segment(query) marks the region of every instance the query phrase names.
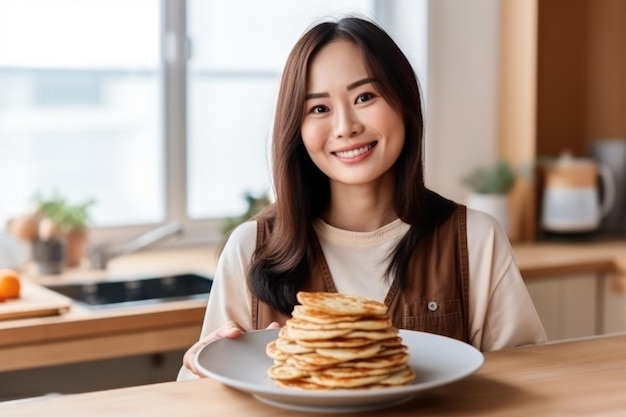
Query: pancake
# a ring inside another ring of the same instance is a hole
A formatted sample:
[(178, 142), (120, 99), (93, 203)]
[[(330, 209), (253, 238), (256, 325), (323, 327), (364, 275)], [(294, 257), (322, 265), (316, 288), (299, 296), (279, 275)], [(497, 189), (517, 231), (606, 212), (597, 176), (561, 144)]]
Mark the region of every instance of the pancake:
[(321, 374), (314, 374), (309, 377), (310, 381), (316, 384), (335, 389), (340, 388), (352, 388), (364, 386), (375, 383), (379, 383), (388, 377), (385, 375), (373, 375), (361, 377), (342, 378), (338, 377)]
[(290, 380), (299, 379), (307, 376), (307, 372), (300, 370), (292, 365), (286, 364), (276, 364), (268, 369), (268, 374), (272, 379), (279, 380)]
[(374, 375), (390, 375), (395, 372), (400, 371), (406, 369), (406, 365), (395, 366), (397, 367), (385, 368), (370, 368), (348, 367), (335, 367), (323, 370), (319, 372), (325, 375), (332, 376), (340, 378), (359, 377), (369, 376)]
[(349, 329), (302, 329), (291, 327), (286, 325), (282, 328), (288, 340), (325, 340), (348, 335), (353, 330)]
[(342, 321), (331, 323), (318, 323), (300, 318), (293, 318), (288, 320), (287, 324), (291, 327), (308, 330), (346, 329), (355, 330), (383, 330), (388, 329), (391, 325), (391, 321), (388, 317), (381, 316), (370, 318), (364, 318), (351, 321)]
[(377, 344), (372, 344), (364, 347), (354, 348), (319, 348), (315, 349), (315, 352), (320, 355), (337, 359), (345, 362), (357, 359), (361, 359), (374, 357), (383, 348)]
[(277, 349), (288, 355), (295, 354), (309, 353), (314, 351), (314, 347), (308, 347), (298, 343), (295, 341), (282, 338), (277, 338), (274, 345), (275, 349)]
[(409, 357), (408, 353), (403, 352), (392, 355), (386, 355), (363, 359), (355, 360), (341, 363), (337, 366), (342, 367), (350, 367), (373, 368), (388, 368), (400, 365), (404, 365), (408, 363)]
[(405, 385), (411, 382), (415, 379), (415, 374), (410, 367), (405, 367), (404, 369), (394, 372), (390, 374), (384, 379), (377, 382), (380, 384), (394, 386)]
[(318, 310), (320, 310), (328, 314), (341, 315), (351, 315), (370, 316), (387, 315), (387, 306), (383, 303), (377, 300), (363, 297), (339, 293), (319, 292), (304, 292), (302, 291), (297, 293), (297, 300), (303, 305)]
[(362, 315), (340, 315), (330, 314), (324, 311), (302, 305), (295, 305), (291, 316), (294, 318), (304, 319), (310, 322), (321, 324), (337, 323), (338, 322), (355, 321), (361, 319)]
[(287, 360), (290, 355), (277, 347), (279, 339), (272, 341), (266, 345), (266, 353), (268, 356), (276, 361), (282, 362)]
[(354, 390), (379, 389), (408, 384), (414, 380), (416, 374), (408, 365), (409, 355), (408, 350), (388, 316), (386, 304), (368, 298), (337, 293), (299, 292), (296, 297), (301, 304), (294, 307), (292, 316), (279, 331), (278, 338), (266, 344), (266, 354), (274, 360), (274, 365), (268, 369), (268, 375), (278, 386), (289, 389), (312, 390), (330, 390), (341, 389)]
[(291, 389), (297, 389), (311, 391), (330, 390), (331, 388), (316, 384), (312, 382), (305, 378), (301, 379), (283, 380), (275, 380), (276, 384), (281, 387)]
[(380, 330), (367, 331), (361, 330), (354, 330), (342, 336), (348, 338), (366, 338), (376, 340), (383, 340), (392, 338), (397, 336), (399, 330), (393, 327), (388, 327), (388, 328)]
[(373, 339), (361, 338), (350, 338), (340, 337), (336, 338), (322, 340), (298, 340), (294, 342), (304, 347), (315, 348), (337, 348), (339, 347), (350, 348), (366, 346), (372, 344), (377, 343), (377, 341)]

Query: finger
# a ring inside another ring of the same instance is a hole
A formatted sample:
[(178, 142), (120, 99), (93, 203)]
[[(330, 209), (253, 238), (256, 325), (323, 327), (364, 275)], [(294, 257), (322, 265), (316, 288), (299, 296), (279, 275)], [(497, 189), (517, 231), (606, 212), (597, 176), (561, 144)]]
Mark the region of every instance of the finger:
[(190, 347), (185, 353), (183, 357), (183, 366), (188, 369), (193, 373), (197, 375), (202, 377), (199, 372), (194, 365), (194, 359), (197, 352), (206, 344), (202, 341), (199, 341)]
[(185, 353), (183, 357), (183, 365), (196, 375), (202, 376), (199, 371), (194, 365), (194, 359), (198, 352), (205, 346), (217, 340), (224, 338), (235, 338), (241, 335), (244, 331), (238, 324), (232, 321), (229, 321), (204, 338), (200, 340), (190, 347)]
[(268, 325), (267, 329), (279, 329), (281, 327), (279, 323), (277, 322), (273, 322)]
[(239, 336), (244, 332), (242, 328), (237, 324), (233, 322), (228, 322), (226, 327), (225, 327), (221, 333), (221, 337), (234, 338), (238, 337)]
[(189, 348), (185, 353), (183, 357), (183, 365), (187, 368), (191, 370), (195, 374), (201, 376), (198, 370), (194, 364), (194, 359), (198, 352), (205, 346), (216, 340), (217, 340), (223, 337), (216, 337), (210, 336), (199, 341), (198, 341)]

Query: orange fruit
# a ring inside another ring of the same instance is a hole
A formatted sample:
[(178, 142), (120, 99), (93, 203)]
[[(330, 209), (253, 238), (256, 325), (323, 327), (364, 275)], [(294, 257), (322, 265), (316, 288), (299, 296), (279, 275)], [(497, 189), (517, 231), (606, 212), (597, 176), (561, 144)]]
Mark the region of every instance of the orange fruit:
[(0, 299), (6, 299), (19, 298), (20, 294), (20, 279), (19, 275), (15, 270), (5, 269), (0, 271)]

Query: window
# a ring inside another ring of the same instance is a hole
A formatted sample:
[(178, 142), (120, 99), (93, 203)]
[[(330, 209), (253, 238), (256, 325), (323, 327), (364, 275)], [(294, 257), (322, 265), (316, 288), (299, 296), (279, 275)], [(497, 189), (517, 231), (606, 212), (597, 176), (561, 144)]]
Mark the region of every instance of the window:
[(281, 0), (0, 0), (0, 223), (29, 209), (33, 194), (59, 192), (73, 202), (95, 197), (93, 217), (96, 238), (125, 238), (170, 220), (178, 220), (199, 237), (210, 236), (222, 217), (238, 215), (245, 211), (244, 193), (263, 194), (269, 191), (267, 156), (275, 99), (281, 70), (291, 46), (313, 20), (352, 11), (383, 21), (394, 2), (370, 0), (320, 0), (313, 2)]
[(336, 14), (342, 10), (356, 11), (370, 17), (374, 15), (374, 2), (361, 0), (326, 0), (311, 2), (276, 0), (257, 2), (245, 0), (222, 1), (191, 0), (188, 6), (187, 15), (188, 31), (193, 47), (193, 53), (188, 66), (188, 174), (189, 182), (188, 205), (190, 218), (216, 218), (246, 211), (244, 195), (247, 191), (256, 195), (269, 193), (267, 154), (276, 94), (281, 70), (293, 43), (314, 19)]
[(35, 193), (61, 193), (71, 201), (95, 197), (97, 204), (93, 214), (96, 225), (105, 226), (162, 222), (165, 217), (163, 179), (163, 138), (161, 124), (161, 104), (160, 11), (158, 2), (150, 0), (118, 0), (96, 1), (70, 0), (0, 0), (0, 170), (2, 203), (0, 207), (0, 219), (5, 219), (29, 208)]

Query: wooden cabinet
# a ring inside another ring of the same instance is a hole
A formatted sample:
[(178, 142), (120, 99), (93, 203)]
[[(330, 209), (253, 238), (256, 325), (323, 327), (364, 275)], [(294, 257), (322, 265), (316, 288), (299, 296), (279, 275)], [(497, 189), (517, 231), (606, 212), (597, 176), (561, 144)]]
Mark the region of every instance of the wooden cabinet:
[(589, 156), (589, 142), (602, 138), (626, 137), (626, 2), (618, 0), (540, 0), (538, 4), (537, 73), (537, 155), (557, 155), (566, 148), (580, 156)]
[(586, 273), (563, 276), (548, 277), (527, 281), (527, 287), (550, 341), (605, 334), (626, 332), (626, 276), (600, 273)]
[[(533, 166), (538, 157), (557, 156), (567, 148), (578, 156), (589, 155), (589, 143), (595, 139), (626, 137), (626, 1), (622, 0), (438, 0), (429, 2), (429, 42), (426, 99), (426, 122), (425, 168), (427, 184), (441, 194), (456, 201), (464, 201), (470, 190), (458, 180), (478, 166), (486, 166), (496, 159), (504, 159), (521, 168)], [(512, 193), (512, 223), (511, 240), (519, 242), (537, 241), (541, 186), (541, 177), (521, 177)]]
[(617, 333), (626, 332), (626, 274), (607, 274), (603, 279), (602, 291), (603, 291), (601, 300), (602, 304), (601, 308), (604, 313), (600, 325), (603, 333)]
[[(500, 29), (498, 103), (497, 149), (499, 156), (517, 164), (526, 163), (539, 157), (553, 157), (568, 149), (577, 156), (589, 156), (589, 144), (596, 139), (626, 137), (626, 0), (546, 0), (520, 1), (503, 0), (499, 2)], [(535, 183), (522, 185), (512, 194), (514, 230), (511, 240), (526, 241), (536, 240), (541, 191), (541, 176)]]
[(546, 331), (549, 341), (591, 336), (599, 333), (598, 324), (602, 315), (598, 310), (597, 276), (593, 274), (583, 274), (564, 277), (564, 276), (534, 280), (527, 283), (527, 287)]

